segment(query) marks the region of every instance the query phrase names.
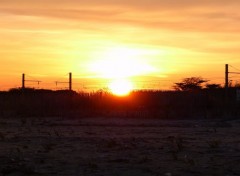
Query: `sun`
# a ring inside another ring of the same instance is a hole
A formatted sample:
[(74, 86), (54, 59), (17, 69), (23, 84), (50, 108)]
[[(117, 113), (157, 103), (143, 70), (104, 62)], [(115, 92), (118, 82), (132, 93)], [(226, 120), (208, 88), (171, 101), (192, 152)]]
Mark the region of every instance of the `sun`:
[(129, 95), (129, 93), (133, 90), (133, 86), (132, 82), (128, 81), (130, 80), (123, 79), (119, 79), (121, 80), (116, 80), (112, 81), (109, 85), (110, 90), (114, 95), (121, 96), (125, 96)]
[(89, 72), (94, 76), (91, 76), (100, 80), (109, 80), (106, 82), (110, 82), (110, 84), (106, 85), (113, 94), (120, 96), (124, 96), (129, 94), (138, 84), (133, 84), (134, 79), (141, 76), (145, 75), (149, 75), (155, 72), (156, 70), (148, 61), (145, 56), (152, 52), (145, 49), (125, 46), (118, 45), (120, 46), (110, 46), (97, 52), (95, 51), (93, 55), (94, 59), (90, 61), (88, 66)]

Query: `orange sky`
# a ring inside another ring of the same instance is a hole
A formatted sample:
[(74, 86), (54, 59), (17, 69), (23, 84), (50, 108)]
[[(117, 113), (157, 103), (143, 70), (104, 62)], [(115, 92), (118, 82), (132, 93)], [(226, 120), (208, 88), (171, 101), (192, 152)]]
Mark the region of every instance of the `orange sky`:
[[(171, 89), (173, 83), (185, 77), (198, 76), (208, 79), (215, 83), (224, 83), (224, 64), (229, 64), (240, 69), (240, 0), (234, 0), (158, 0), (90, 0), (86, 1), (80, 0), (43, 0), (39, 1), (27, 0), (0, 0), (0, 90), (5, 90), (11, 87), (21, 87), (21, 73), (26, 73), (28, 79), (42, 80), (40, 86), (29, 82), (29, 86), (44, 88), (56, 88), (54, 81), (67, 81), (67, 73), (72, 72), (75, 83), (73, 87), (76, 90), (87, 90), (107, 87), (112, 77), (125, 76), (131, 76), (131, 80), (135, 81), (136, 88), (148, 88)], [(230, 74), (232, 81), (240, 81), (240, 76)], [(240, 71), (231, 67), (229, 71)], [(57, 85), (61, 88), (68, 85)], [(118, 73), (111, 72), (118, 69)]]

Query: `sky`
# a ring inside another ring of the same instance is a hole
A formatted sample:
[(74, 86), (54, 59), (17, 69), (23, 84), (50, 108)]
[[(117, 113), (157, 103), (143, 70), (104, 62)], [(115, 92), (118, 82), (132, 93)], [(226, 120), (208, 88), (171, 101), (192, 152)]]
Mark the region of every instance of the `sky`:
[[(42, 81), (39, 85), (34, 82), (26, 82), (27, 86), (56, 89), (68, 86), (63, 83), (56, 85), (55, 81), (67, 81), (68, 73), (72, 71), (75, 90), (88, 90), (106, 88), (113, 79), (126, 78), (131, 79), (137, 89), (171, 89), (174, 83), (178, 82), (187, 77), (198, 76), (208, 79), (212, 83), (224, 84), (224, 68), (226, 63), (230, 65), (230, 71), (236, 72), (240, 71), (240, 0), (234, 0), (148, 0), (55, 0), (0, 0), (0, 90), (5, 90), (14, 87), (21, 87), (21, 75), (25, 72), (27, 80), (38, 80)], [(240, 75), (230, 74), (230, 79), (235, 82), (240, 81)]]

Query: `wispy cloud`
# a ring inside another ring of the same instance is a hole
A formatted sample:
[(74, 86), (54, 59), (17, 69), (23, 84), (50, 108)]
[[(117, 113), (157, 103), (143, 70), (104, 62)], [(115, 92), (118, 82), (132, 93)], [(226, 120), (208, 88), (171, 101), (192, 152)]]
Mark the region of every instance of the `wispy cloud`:
[[(156, 63), (157, 67), (161, 67), (162, 59), (166, 63), (172, 64), (165, 64), (170, 71), (174, 65), (179, 65), (187, 62), (200, 64), (211, 63), (222, 63), (229, 58), (235, 63), (240, 56), (239, 52), (240, 50), (240, 0), (127, 0), (43, 0), (39, 1), (27, 0), (0, 0), (0, 33), (1, 37), (0, 52), (6, 64), (11, 65), (13, 61), (9, 62), (6, 60), (13, 60), (16, 55), (30, 65), (35, 65), (30, 61), (32, 57), (40, 61), (49, 62), (51, 66), (63, 58), (68, 58), (69, 65), (65, 66), (67, 71), (78, 59), (83, 64), (91, 59), (91, 52), (105, 46), (111, 46), (112, 43), (119, 43), (129, 45), (136, 45), (142, 48), (152, 48), (166, 51), (164, 55), (149, 56), (148, 58), (151, 62)], [(44, 57), (48, 59), (42, 59)]]

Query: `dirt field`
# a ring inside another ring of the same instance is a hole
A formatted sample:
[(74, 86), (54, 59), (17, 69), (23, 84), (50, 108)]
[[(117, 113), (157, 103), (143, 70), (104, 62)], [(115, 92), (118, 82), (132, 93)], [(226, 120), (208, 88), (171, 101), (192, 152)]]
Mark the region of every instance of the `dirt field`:
[(61, 118), (11, 118), (7, 119), (0, 119), (0, 175), (13, 176), (29, 175), (42, 176), (49, 176), (53, 175), (66, 176), (102, 176), (176, 176), (181, 175), (186, 176), (190, 175), (229, 176), (240, 175), (240, 120), (218, 120), (214, 121), (204, 120), (193, 120), (186, 121), (182, 120), (176, 121), (124, 119), (115, 118), (109, 119), (104, 118), (78, 119), (72, 119), (68, 120)]

